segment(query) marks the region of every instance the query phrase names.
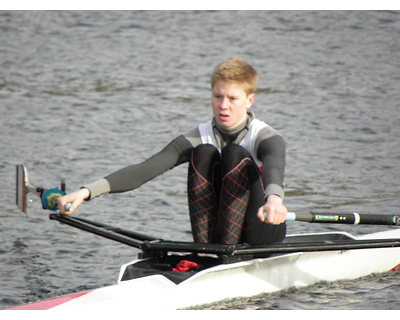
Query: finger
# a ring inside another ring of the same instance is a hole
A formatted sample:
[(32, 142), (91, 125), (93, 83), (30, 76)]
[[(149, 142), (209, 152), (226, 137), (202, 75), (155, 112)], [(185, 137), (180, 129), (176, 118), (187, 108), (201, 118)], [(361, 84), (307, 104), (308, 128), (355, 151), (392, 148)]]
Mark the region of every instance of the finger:
[(275, 224), (275, 220), (276, 218), (274, 212), (269, 212), (265, 211), (264, 214), (264, 222), (270, 224)]
[(72, 205), (70, 206), (68, 212), (64, 207), (63, 212), (60, 211), (61, 214), (69, 215), (73, 213), (75, 211), (76, 207), (72, 207), (74, 206)]
[(264, 222), (274, 225), (279, 225), (285, 222), (285, 214), (281, 212), (274, 211), (270, 211), (267, 215), (267, 217)]
[(65, 201), (65, 197), (61, 197), (57, 199), (57, 206), (59, 210), (59, 213), (62, 214), (66, 214), (65, 205), (67, 202)]
[(281, 212), (276, 212), (274, 216), (273, 224), (278, 225), (279, 225), (285, 222), (286, 216), (286, 212), (284, 211), (279, 211)]
[[(60, 214), (65, 214), (67, 215), (72, 214), (79, 204), (74, 204), (68, 195), (67, 195), (63, 197), (62, 197), (57, 200), (59, 211)], [(66, 208), (67, 206), (68, 208), (68, 209)], [(68, 206), (66, 205), (69, 204)]]
[(264, 209), (264, 207), (262, 207), (258, 209), (257, 216), (259, 218), (261, 222), (265, 222)]

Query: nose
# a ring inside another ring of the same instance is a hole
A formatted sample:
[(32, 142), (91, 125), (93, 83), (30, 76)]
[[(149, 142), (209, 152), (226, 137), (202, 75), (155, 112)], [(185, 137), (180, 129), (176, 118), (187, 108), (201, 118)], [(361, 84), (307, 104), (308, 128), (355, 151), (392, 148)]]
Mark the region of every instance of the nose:
[(229, 99), (225, 98), (222, 98), (220, 102), (220, 107), (223, 111), (224, 110), (228, 109), (229, 103)]

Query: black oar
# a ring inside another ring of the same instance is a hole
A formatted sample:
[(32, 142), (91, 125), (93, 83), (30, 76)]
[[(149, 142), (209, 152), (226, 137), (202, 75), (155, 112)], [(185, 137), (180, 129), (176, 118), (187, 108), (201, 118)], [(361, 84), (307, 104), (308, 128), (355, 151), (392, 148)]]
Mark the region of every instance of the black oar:
[(231, 255), (258, 254), (267, 254), (305, 252), (326, 251), (335, 251), (339, 250), (341, 251), (363, 249), (386, 248), (400, 247), (400, 239), (394, 238), (396, 239), (379, 239), (357, 240), (335, 240), (324, 242), (314, 242), (292, 243), (285, 243), (266, 246), (243, 248), (238, 248), (233, 251)]
[[(141, 248), (143, 243), (143, 239), (147, 238), (148, 240), (152, 240), (157, 239), (152, 237), (128, 231), (124, 232), (120, 229), (80, 218), (57, 214), (50, 214), (50, 219), (57, 220), (62, 223), (67, 224), (71, 226), (112, 240), (138, 248)], [(142, 240), (136, 240), (138, 239), (132, 235), (137, 235)]]
[(385, 248), (400, 247), (400, 239), (371, 239), (367, 240), (338, 240), (311, 242), (287, 243), (283, 243), (260, 246), (252, 246), (244, 244), (234, 245), (202, 244), (198, 243), (184, 242), (162, 241), (153, 243), (149, 242), (143, 245), (142, 250), (146, 252), (151, 251), (170, 251), (197, 252), (217, 254), (223, 254), (228, 256), (247, 255), (260, 255), (284, 253), (309, 252), (320, 251), (339, 251), (362, 249)]
[(103, 224), (80, 218), (56, 214), (51, 214), (50, 219), (56, 220), (69, 225), (104, 237), (113, 240), (141, 249), (145, 252), (157, 252), (161, 251), (166, 252), (189, 252), (206, 253), (230, 256), (247, 255), (253, 255), (302, 252), (362, 249), (400, 247), (400, 239), (382, 239), (360, 240), (337, 240), (306, 242), (292, 243), (284, 243), (254, 247), (246, 244), (230, 245), (199, 243), (175, 241), (166, 241), (135, 232), (129, 231)]
[(143, 241), (160, 240), (160, 238), (158, 238), (137, 232), (119, 228), (117, 227), (101, 223), (78, 217), (74, 217), (62, 215), (50, 215), (54, 217), (50, 219), (60, 220), (58, 221), (65, 220), (70, 220), (80, 221), (89, 225), (91, 225), (102, 228), (103, 229), (108, 231), (113, 232), (127, 236), (131, 238)]
[(287, 214), (286, 221), (300, 221), (312, 223), (328, 223), (351, 224), (362, 224), (385, 225), (395, 225), (400, 226), (400, 215), (385, 215), (369, 214), (347, 213), (317, 213), (313, 212), (307, 213), (300, 213), (288, 212)]

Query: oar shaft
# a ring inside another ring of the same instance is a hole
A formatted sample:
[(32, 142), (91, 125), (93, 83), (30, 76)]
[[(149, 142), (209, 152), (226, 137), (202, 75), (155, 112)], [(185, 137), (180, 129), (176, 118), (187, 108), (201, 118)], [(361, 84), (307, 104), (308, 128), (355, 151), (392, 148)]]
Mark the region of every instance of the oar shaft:
[(53, 220), (57, 220), (60, 222), (82, 230), (87, 231), (100, 236), (131, 246), (138, 248), (141, 248), (143, 241), (137, 240), (123, 234), (120, 234), (112, 230), (105, 228), (97, 226), (92, 223), (83, 221), (83, 219), (79, 220), (73, 217), (57, 214), (50, 214), (49, 218)]
[(369, 214), (347, 213), (312, 213), (314, 212), (306, 213), (300, 213), (288, 212), (287, 216), (286, 221), (300, 221), (314, 223), (327, 223), (350, 224), (362, 224), (385, 225), (395, 225), (400, 226), (400, 215), (385, 215)]
[(322, 251), (351, 250), (362, 249), (385, 248), (400, 247), (400, 239), (372, 239), (370, 240), (330, 241), (326, 242), (292, 243), (284, 243), (261, 247), (249, 248), (239, 248), (233, 251), (233, 255), (251, 254), (282, 253), (307, 252)]

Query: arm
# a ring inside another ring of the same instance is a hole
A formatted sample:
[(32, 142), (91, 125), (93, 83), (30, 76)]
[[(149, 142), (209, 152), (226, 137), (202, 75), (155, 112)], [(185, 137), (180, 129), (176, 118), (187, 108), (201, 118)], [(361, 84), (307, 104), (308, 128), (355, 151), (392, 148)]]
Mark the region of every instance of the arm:
[[(137, 188), (146, 182), (174, 167), (184, 162), (188, 161), (192, 148), (192, 144), (183, 136), (179, 136), (170, 142), (166, 147), (156, 154), (141, 163), (128, 166), (113, 173), (91, 184), (85, 186), (81, 189), (58, 199), (58, 206), (61, 214), (71, 214), (85, 200), (90, 200), (109, 193), (116, 193), (129, 191)], [(66, 203), (71, 203), (70, 211), (65, 212), (64, 207)]]
[[(108, 181), (110, 188), (109, 193), (117, 193), (129, 191), (137, 188), (146, 182), (156, 177), (178, 165), (189, 160), (190, 153), (192, 146), (189, 141), (183, 136), (180, 136), (173, 140), (162, 150), (141, 163), (128, 166), (105, 177), (104, 179)], [(93, 194), (91, 197), (92, 200), (97, 195)]]
[[(280, 224), (285, 221), (287, 210), (283, 203), (284, 192), (283, 189), (283, 184), (285, 165), (286, 146), (283, 137), (277, 133), (271, 135), (271, 132), (262, 134), (258, 140), (257, 155), (263, 162), (262, 178), (264, 183), (265, 189), (266, 204), (259, 209), (257, 216), (261, 221), (272, 224)], [(267, 219), (263, 216), (265, 211), (267, 214)]]
[(264, 138), (260, 135), (257, 151), (257, 156), (262, 162), (262, 172), (261, 174), (265, 189), (264, 192), (266, 197), (272, 194), (274, 194), (283, 198), (284, 196), (283, 184), (286, 161), (285, 159), (286, 153), (286, 145), (282, 136), (278, 134)]

